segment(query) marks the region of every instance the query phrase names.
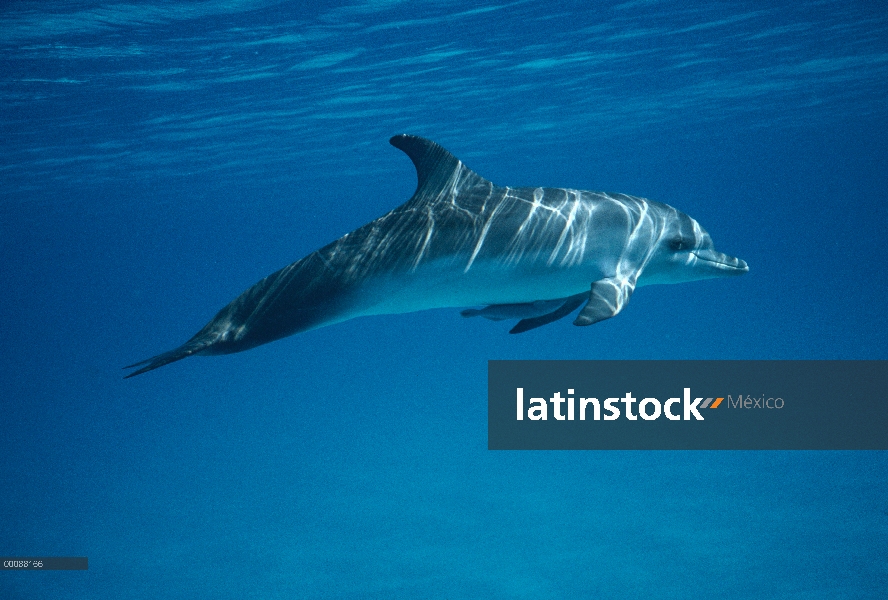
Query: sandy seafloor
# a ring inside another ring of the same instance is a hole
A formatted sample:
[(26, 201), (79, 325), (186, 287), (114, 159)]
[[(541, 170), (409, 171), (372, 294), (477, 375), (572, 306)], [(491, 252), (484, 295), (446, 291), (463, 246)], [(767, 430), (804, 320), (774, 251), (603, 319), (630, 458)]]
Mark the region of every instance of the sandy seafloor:
[[(0, 8), (0, 554), (11, 556), (89, 556), (87, 572), (0, 572), (0, 597), (14, 599), (125, 598), (884, 598), (888, 584), (888, 460), (886, 452), (495, 452), (487, 450), (487, 360), (494, 359), (888, 359), (886, 232), (888, 221), (888, 11), (872, 2), (702, 3), (690, 9), (671, 3), (426, 2), (286, 3), (256, 1), (127, 3), (18, 1)], [(744, 277), (640, 288), (619, 316), (589, 328), (572, 327), (569, 319), (515, 337), (508, 324), (461, 318), (456, 309), (358, 319), (229, 356), (190, 359), (124, 382), (121, 367), (181, 344), (236, 295), (268, 274), (406, 201), (416, 184), (413, 166), (386, 141), (397, 132), (427, 136), (445, 145), (477, 172), (502, 185), (541, 185), (621, 192), (666, 202), (692, 215), (711, 233), (718, 249), (745, 259), (752, 270)]]

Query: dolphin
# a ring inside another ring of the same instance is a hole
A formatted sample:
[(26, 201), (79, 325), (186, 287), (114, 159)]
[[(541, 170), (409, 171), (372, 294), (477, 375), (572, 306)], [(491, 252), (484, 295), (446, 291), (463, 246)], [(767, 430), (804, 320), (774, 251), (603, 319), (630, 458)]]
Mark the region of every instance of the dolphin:
[(717, 252), (708, 233), (693, 218), (666, 204), (628, 195), (557, 188), (501, 187), (478, 175), (440, 145), (415, 135), (396, 135), (389, 142), (408, 155), (416, 169), (418, 181), (415, 193), (405, 204), (259, 281), (227, 305), (203, 328), (180, 347), (124, 368), (140, 367), (125, 377), (138, 375), (192, 355), (216, 355), (243, 351), (288, 336), (362, 316), (403, 313), (435, 308), (481, 306), (461, 311), (464, 317), (479, 316), (494, 320), (520, 319), (510, 333), (519, 333), (556, 321), (583, 306), (573, 324), (583, 327), (612, 317), (621, 311), (638, 285), (682, 282), (743, 274), (749, 270), (745, 261)]

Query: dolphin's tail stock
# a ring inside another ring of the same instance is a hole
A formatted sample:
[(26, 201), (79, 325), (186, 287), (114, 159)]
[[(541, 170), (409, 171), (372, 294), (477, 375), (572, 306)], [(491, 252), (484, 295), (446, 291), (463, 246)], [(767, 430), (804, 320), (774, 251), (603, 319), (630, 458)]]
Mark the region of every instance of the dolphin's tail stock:
[(235, 353), (312, 328), (323, 320), (324, 314), (319, 311), (339, 289), (336, 285), (319, 286), (316, 280), (324, 278), (326, 265), (316, 252), (268, 276), (251, 287), (224, 307), (196, 334), (180, 347), (128, 366), (123, 369), (141, 367), (125, 376), (127, 378), (139, 375), (196, 354), (215, 355)]
[(190, 340), (181, 346), (177, 348), (125, 367), (123, 369), (128, 369), (146, 365), (128, 374), (123, 378), (128, 378), (142, 374), (198, 353), (214, 345), (217, 341), (218, 335), (211, 332), (201, 331)]

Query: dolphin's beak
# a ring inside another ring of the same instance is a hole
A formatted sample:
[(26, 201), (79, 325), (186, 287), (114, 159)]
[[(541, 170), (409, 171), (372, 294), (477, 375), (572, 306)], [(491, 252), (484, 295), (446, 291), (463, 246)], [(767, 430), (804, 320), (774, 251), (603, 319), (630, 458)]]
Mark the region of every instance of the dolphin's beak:
[(692, 251), (693, 255), (697, 258), (699, 266), (705, 266), (711, 268), (714, 276), (721, 276), (740, 275), (749, 271), (749, 267), (745, 261), (741, 259), (723, 254), (714, 250), (704, 249)]

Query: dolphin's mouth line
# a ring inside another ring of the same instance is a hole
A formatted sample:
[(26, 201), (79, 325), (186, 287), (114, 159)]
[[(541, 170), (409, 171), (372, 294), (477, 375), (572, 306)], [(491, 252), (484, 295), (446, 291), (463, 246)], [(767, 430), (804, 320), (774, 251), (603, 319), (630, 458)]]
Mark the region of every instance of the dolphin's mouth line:
[(746, 262), (737, 258), (732, 258), (729, 260), (720, 260), (704, 256), (696, 252), (691, 252), (692, 255), (699, 260), (706, 262), (720, 268), (727, 270), (732, 270), (746, 272), (750, 269), (749, 268)]

